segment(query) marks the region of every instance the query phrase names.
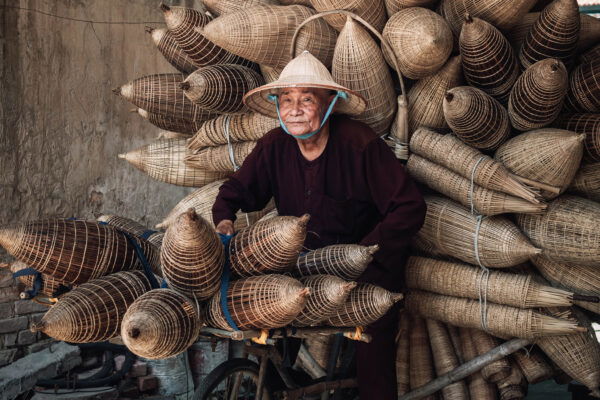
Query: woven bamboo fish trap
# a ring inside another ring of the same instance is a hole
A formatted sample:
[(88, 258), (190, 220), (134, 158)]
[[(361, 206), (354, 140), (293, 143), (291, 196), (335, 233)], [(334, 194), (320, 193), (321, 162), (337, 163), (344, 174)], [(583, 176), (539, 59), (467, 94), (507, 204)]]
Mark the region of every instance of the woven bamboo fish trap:
[(558, 118), (554, 125), (558, 128), (564, 129), (578, 133), (585, 134), (585, 138), (584, 145), (585, 145), (584, 156), (586, 160), (596, 162), (600, 161), (600, 114), (586, 113), (577, 113), (575, 114), (566, 114)]
[(551, 4), (544, 8), (537, 20), (534, 22), (528, 32), (520, 49), (519, 58), (521, 64), (525, 69), (539, 61), (550, 58), (561, 60), (568, 67), (572, 64), (578, 40), (580, 27), (579, 8), (576, 0), (554, 0)]
[(580, 65), (581, 64), (588, 63), (595, 59), (600, 58), (600, 44), (599, 44), (584, 53), (580, 55), (578, 60)]
[[(577, 319), (587, 328), (585, 332), (561, 336), (540, 338), (536, 343), (553, 362), (561, 369), (574, 379), (586, 385), (592, 391), (591, 395), (595, 397), (600, 397), (600, 346), (588, 320), (582, 313), (572, 310), (576, 315)], [(561, 316), (565, 313), (559, 309), (549, 309), (550, 315)]]
[[(55, 298), (59, 297), (64, 293), (72, 288), (71, 284), (61, 282), (55, 279), (51, 275), (41, 274), (41, 286), (38, 292), (50, 298)], [(26, 264), (17, 260), (7, 265), (12, 273), (14, 273), (30, 267)], [(25, 275), (17, 278), (27, 288), (33, 288), (35, 281), (35, 275)], [(22, 299), (23, 295), (21, 295)]]
[(308, 7), (312, 7), (310, 0), (279, 0), (278, 2), (282, 5), (303, 5)]
[(171, 7), (161, 3), (160, 7), (163, 12), (164, 17), (167, 27), (172, 33), (178, 44), (183, 50), (197, 65), (201, 67), (218, 64), (237, 64), (247, 66), (253, 66), (251, 62), (236, 55), (231, 53), (217, 44), (213, 42), (203, 34), (202, 29), (213, 19), (201, 10), (196, 10), (191, 8), (181, 7)]
[[(454, 350), (453, 344), (449, 335), (448, 331), (443, 323), (429, 319), (426, 321), (428, 334), (432, 352), (436, 375), (441, 376), (451, 371), (460, 365), (459, 361)], [(465, 382), (461, 380), (444, 387), (441, 391), (444, 399), (461, 400), (465, 400), (469, 399), (469, 395), (468, 388)]]
[(150, 34), (153, 41), (159, 51), (169, 63), (181, 72), (187, 74), (191, 73), (200, 67), (195, 61), (188, 56), (178, 44), (172, 33), (167, 29), (163, 28), (159, 29), (150, 27), (146, 27), (146, 32)]
[(507, 140), (511, 132), (511, 128), (508, 113), (504, 107), (495, 99), (481, 90), (468, 86), (461, 86), (449, 90), (444, 97), (443, 110), (446, 121), (454, 133), (464, 142), (480, 150), (493, 150)]
[[(51, 275), (54, 279), (65, 282), (79, 284), (98, 277), (123, 270), (137, 269), (141, 267), (132, 243), (123, 232), (109, 226), (90, 221), (59, 219), (44, 219), (0, 228), (0, 244), (9, 254), (43, 274)], [(158, 254), (154, 247), (144, 240), (131, 236), (132, 241), (137, 243), (155, 272), (160, 272)]]
[(108, 214), (104, 214), (97, 217), (97, 221), (103, 223), (113, 226), (118, 229), (125, 231), (130, 234), (137, 236), (141, 236), (145, 234), (150, 234), (151, 232), (148, 228), (141, 224), (131, 219), (121, 216)]
[(437, 249), (432, 241), (428, 239), (423, 236), (414, 236), (411, 242), (411, 249), (415, 252), (412, 254), (427, 257), (433, 257), (441, 259), (448, 258), (448, 257)]
[(570, 195), (563, 195), (550, 203), (545, 214), (537, 216), (523, 214), (517, 216), (517, 223), (534, 244), (542, 248), (544, 256), (556, 261), (591, 266), (600, 267), (600, 232), (597, 225), (600, 218), (600, 204), (593, 201)]
[(510, 375), (497, 383), (499, 394), (499, 400), (519, 400), (525, 398), (527, 391), (527, 383), (525, 378), (519, 367), (512, 361), (509, 366), (510, 370)]
[(565, 105), (568, 108), (579, 112), (600, 113), (600, 58), (596, 58), (589, 62), (582, 64), (575, 68), (570, 77), (569, 84), (569, 91), (566, 98)]
[(511, 44), (516, 54), (518, 54), (523, 43), (526, 37), (534, 22), (539, 18), (540, 12), (529, 12), (522, 16), (519, 20), (506, 34), (506, 38)]
[(204, 122), (195, 133), (188, 143), (188, 148), (193, 151), (209, 146), (213, 146), (246, 141), (256, 141), (273, 129), (279, 127), (279, 121), (258, 113), (248, 113), (250, 114), (226, 115), (221, 115), (214, 119)]
[(600, 202), (600, 162), (595, 162), (597, 163), (583, 164), (579, 169), (568, 190), (570, 192), (597, 202)]
[(164, 237), (164, 233), (162, 232), (156, 232), (148, 237), (148, 242), (156, 247), (156, 248), (160, 248), (162, 245), (162, 241)]
[(186, 139), (160, 139), (124, 154), (120, 154), (118, 158), (123, 158), (136, 168), (145, 173), (153, 179), (163, 182), (180, 186), (193, 187), (199, 187), (223, 178), (230, 174), (224, 172), (208, 171), (187, 166), (184, 161), (187, 152)]
[(346, 22), (340, 33), (335, 47), (332, 65), (332, 78), (339, 84), (353, 90), (369, 100), (365, 111), (354, 118), (367, 124), (379, 135), (389, 132), (389, 128), (396, 113), (397, 101), (392, 78), (381, 49), (371, 36), (368, 31), (348, 15)]
[(546, 204), (534, 204), (522, 199), (499, 192), (486, 189), (475, 184), (471, 184), (470, 180), (459, 175), (444, 167), (429, 161), (415, 154), (411, 154), (406, 165), (408, 171), (413, 179), (422, 183), (434, 190), (447, 196), (468, 208), (472, 206), (477, 213), (485, 215), (496, 215), (504, 213), (542, 213), (546, 208)]
[(222, 243), (210, 223), (196, 214), (194, 210), (190, 209), (178, 216), (174, 223), (169, 226), (166, 232), (161, 249), (161, 264), (164, 275), (170, 287), (192, 298), (203, 300), (209, 298), (219, 289), (225, 257)]
[(148, 279), (142, 271), (124, 271), (105, 276), (80, 285), (61, 297), (58, 303), (51, 307), (38, 324), (32, 324), (31, 329), (34, 332), (40, 331), (55, 339), (76, 343), (84, 343), (104, 341), (118, 335), (121, 323), (128, 307), (139, 297), (151, 289), (151, 285)]
[[(511, 366), (508, 358), (502, 358), (484, 366), (481, 370), (481, 374), (485, 380), (491, 383), (496, 383), (501, 381), (508, 377), (511, 373)], [(486, 353), (500, 345), (500, 340), (479, 329), (471, 329), (471, 336), (478, 356)]]
[(522, 309), (488, 302), (485, 306), (478, 301), (469, 299), (454, 297), (419, 291), (412, 291), (406, 295), (405, 306), (407, 310), (421, 315), (426, 318), (438, 320), (455, 326), (467, 328), (482, 329), (482, 309), (487, 313), (487, 332), (495, 336), (506, 337), (516, 337), (532, 339), (544, 336), (572, 334), (584, 330), (575, 321), (551, 317), (529, 309)]
[(464, 143), (453, 135), (442, 135), (434, 131), (425, 128), (421, 128), (413, 133), (410, 142), (411, 152), (445, 167), (468, 179), (473, 179), (474, 183), (485, 188), (513, 195), (533, 203), (538, 202), (534, 192), (512, 176), (506, 167), (501, 163), (485, 156), (479, 151)]
[(504, 104), (508, 101), (511, 90), (519, 75), (518, 63), (510, 44), (500, 31), (489, 23), (479, 18), (472, 18), (468, 15), (460, 33), (459, 45), (464, 75), (467, 82), (471, 85), (477, 87)]
[(310, 251), (298, 257), (294, 267), (290, 271), (290, 275), (297, 277), (302, 277), (321, 274), (333, 275), (346, 280), (355, 280), (361, 275), (373, 259), (373, 254), (380, 248), (376, 245), (370, 246), (362, 246), (354, 244), (343, 244), (341, 245), (332, 245)]
[[(383, 0), (370, 1), (368, 0), (310, 0), (312, 7), (319, 12), (335, 10), (344, 10), (352, 12), (356, 14), (362, 18), (372, 26), (379, 32), (383, 30), (387, 17)], [(326, 22), (338, 31), (342, 30), (345, 24), (346, 20), (345, 16), (337, 14), (333, 14), (325, 17)]]
[[(427, 326), (425, 320), (419, 316), (413, 315), (411, 319), (411, 327), (409, 333), (409, 347), (410, 377), (411, 389), (416, 389), (430, 382), (435, 378), (435, 374)], [(436, 400), (435, 394), (422, 398), (428, 400)]]
[(397, 12), (403, 9), (411, 7), (422, 7), (429, 8), (433, 6), (437, 3), (437, 0), (384, 0), (384, 3), (386, 10), (388, 18), (390, 18)]
[(451, 88), (462, 85), (463, 81), (461, 63), (459, 56), (451, 57), (439, 71), (432, 75), (417, 81), (409, 91), (408, 96), (409, 131), (413, 132), (421, 126), (433, 128), (447, 128), (448, 126), (444, 117), (443, 106), (443, 102), (446, 92)]
[(259, 5), (267, 4), (268, 5), (278, 5), (281, 3), (277, 0), (245, 0), (241, 1), (233, 0), (204, 0), (203, 4), (213, 15), (217, 16), (229, 13), (246, 9)]
[[(281, 327), (289, 324), (298, 316), (305, 306), (310, 290), (303, 285), (297, 280), (286, 276), (274, 274), (249, 277), (231, 282), (227, 292), (227, 307), (232, 319), (240, 330), (254, 329), (269, 329)], [(206, 305), (207, 325), (228, 330), (232, 330), (225, 318), (220, 303), (221, 295), (219, 291)]]
[(394, 304), (402, 299), (403, 295), (399, 293), (392, 293), (380, 287), (371, 284), (363, 283), (359, 283), (350, 293), (343, 306), (339, 308), (335, 314), (327, 319), (326, 325), (341, 327), (366, 326), (374, 322), (383, 316)]
[[(284, 6), (260, 5), (221, 16), (210, 23), (203, 30), (203, 34), (210, 40), (234, 53), (260, 64), (276, 68), (283, 68), (292, 58), (290, 52), (292, 40), (296, 27), (304, 20), (315, 14), (315, 10), (299, 5)], [(337, 35), (334, 29), (324, 21), (319, 19), (308, 25), (299, 33), (294, 55), (299, 55), (302, 51), (307, 50), (324, 64), (329, 67), (331, 63)]]
[(487, 267), (501, 268), (513, 266), (528, 260), (533, 255), (541, 253), (541, 250), (534, 247), (512, 222), (505, 217), (499, 216), (480, 218), (470, 213), (467, 209), (452, 201), (441, 197), (426, 196), (427, 212), (424, 224), (418, 235), (424, 237), (434, 243), (436, 248), (443, 253), (475, 265), (481, 264)]
[(488, 278), (482, 269), (465, 264), (411, 256), (406, 266), (406, 285), (411, 289), (418, 289), (450, 296), (478, 299), (482, 291), (490, 302), (522, 308), (533, 308), (553, 306), (569, 306), (573, 304), (574, 296), (572, 292), (540, 284), (534, 281), (530, 275), (490, 271)]
[(526, 350), (520, 350), (512, 354), (514, 360), (521, 370), (526, 379), (529, 384), (535, 384), (550, 379), (554, 375), (554, 371), (551, 365), (546, 360), (543, 354), (536, 348)]
[(175, 119), (182, 119), (190, 121), (203, 121), (214, 117), (213, 113), (203, 109), (196, 105), (186, 97), (180, 86), (184, 78), (183, 74), (179, 73), (166, 73), (143, 76), (113, 90), (114, 93), (121, 96), (138, 107), (150, 113), (159, 114)]
[(141, 296), (127, 309), (121, 327), (121, 336), (124, 343), (130, 351), (139, 356), (150, 359), (162, 359), (175, 356), (186, 350), (191, 344), (197, 340), (200, 328), (203, 322), (195, 305), (192, 300), (172, 289), (155, 289)]
[(264, 79), (259, 73), (247, 67), (233, 64), (223, 64), (219, 65), (214, 65), (201, 68), (191, 74), (182, 82), (181, 87), (188, 98), (197, 105), (203, 109), (222, 114), (231, 114), (247, 112), (248, 110), (243, 104), (242, 99), (245, 93), (255, 88), (264, 84)]
[(232, 143), (231, 145), (223, 145), (202, 149), (193, 154), (188, 154), (185, 158), (186, 165), (195, 168), (203, 169), (208, 171), (227, 172), (235, 172), (243, 163), (246, 158), (252, 151), (255, 147), (257, 142), (252, 141)]
[(563, 130), (548, 128), (543, 128), (518, 135), (505, 143), (496, 151), (495, 158), (502, 163), (517, 176), (555, 187), (558, 191), (551, 192), (544, 190), (541, 194), (548, 199), (553, 198), (567, 189), (574, 177), (582, 159), (585, 135)]
[(452, 51), (452, 33), (447, 23), (441, 16), (430, 10), (419, 7), (410, 7), (398, 11), (388, 20), (383, 31), (383, 37), (387, 39), (393, 50), (394, 55), (384, 53), (389, 64), (393, 66), (393, 63), (389, 61), (389, 57), (395, 56), (402, 74), (411, 79), (420, 79), (435, 73), (446, 63)]
[(343, 306), (351, 290), (356, 286), (356, 282), (347, 282), (340, 278), (329, 275), (314, 275), (312, 276), (300, 278), (300, 282), (310, 290), (310, 296), (308, 296), (305, 307), (292, 323), (295, 326), (315, 326), (330, 316), (335, 314), (338, 309)]
[(397, 392), (399, 396), (406, 394), (410, 391), (410, 368), (409, 337), (410, 315), (404, 310), (400, 310), (400, 313), (398, 329), (396, 356)]
[(146, 119), (151, 123), (156, 126), (167, 131), (171, 131), (190, 135), (196, 133), (203, 124), (203, 120), (194, 121), (185, 118), (171, 117), (162, 114), (150, 113), (143, 109), (137, 108), (136, 110), (139, 115)]
[(302, 217), (286, 216), (278, 216), (255, 224), (238, 232), (230, 241), (229, 254), (232, 271), (239, 276), (244, 277), (266, 273), (282, 273), (291, 270), (302, 248), (306, 235), (309, 215), (305, 213)]
[(278, 68), (275, 68), (264, 65), (260, 65), (260, 70), (266, 83), (270, 83), (276, 81), (279, 77), (281, 73), (282, 69)]
[(563, 63), (555, 59), (544, 59), (532, 65), (518, 78), (511, 91), (508, 106), (508, 111), (511, 123), (514, 128), (521, 131), (527, 131), (547, 126), (556, 119), (561, 110), (568, 87), (568, 73)]

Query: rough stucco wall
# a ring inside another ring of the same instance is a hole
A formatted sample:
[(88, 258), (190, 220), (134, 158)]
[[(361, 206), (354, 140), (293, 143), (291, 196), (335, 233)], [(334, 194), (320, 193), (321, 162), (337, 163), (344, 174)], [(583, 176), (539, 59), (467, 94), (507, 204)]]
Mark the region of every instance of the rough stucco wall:
[[(142, 24), (106, 24), (71, 21), (9, 7), (29, 8), (68, 17), (98, 21), (150, 21), (152, 26), (164, 26), (158, 0), (0, 0), (0, 175), (0, 225), (49, 216), (92, 218), (94, 213), (113, 213), (129, 217), (153, 227), (190, 190), (154, 181), (116, 156), (150, 142), (157, 136), (158, 129), (129, 111), (133, 106), (112, 93), (111, 89), (142, 75), (174, 71), (156, 49)], [(164, 1), (168, 4), (194, 6), (194, 0), (182, 1)]]

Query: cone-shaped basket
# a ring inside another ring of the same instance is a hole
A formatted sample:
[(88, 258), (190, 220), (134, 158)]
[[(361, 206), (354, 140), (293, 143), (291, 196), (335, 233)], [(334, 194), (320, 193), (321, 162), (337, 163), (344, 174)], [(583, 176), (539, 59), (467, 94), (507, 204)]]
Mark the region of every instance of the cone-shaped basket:
[[(420, 79), (436, 73), (447, 61), (452, 51), (452, 33), (447, 23), (442, 17), (430, 10), (419, 7), (403, 8), (393, 15), (387, 22), (383, 31), (383, 37), (387, 39), (393, 50), (393, 55), (383, 52), (387, 60), (391, 55), (396, 57), (400, 69), (403, 75), (411, 79)], [(395, 65), (388, 61), (391, 66)]]
[[(50, 298), (60, 297), (64, 293), (72, 288), (73, 285), (56, 280), (51, 275), (42, 274), (41, 286), (38, 292)], [(26, 288), (34, 288), (35, 282), (35, 275), (25, 275), (18, 277), (18, 280), (25, 285)], [(17, 272), (30, 267), (26, 264), (20, 261), (15, 261), (8, 265), (13, 274)]]
[(190, 100), (203, 109), (213, 112), (223, 114), (231, 114), (248, 112), (248, 110), (243, 104), (242, 99), (245, 93), (265, 83), (263, 77), (259, 73), (254, 70), (244, 66), (232, 64), (204, 66), (188, 76), (181, 85), (184, 93)]
[(532, 245), (528, 240), (509, 219), (499, 216), (489, 217), (481, 219), (474, 215), (466, 208), (448, 199), (434, 196), (426, 196), (427, 212), (424, 224), (418, 235), (434, 243), (436, 248), (446, 254), (472, 264), (481, 264), (487, 267), (501, 268), (514, 266), (527, 260), (542, 251)]
[(159, 139), (149, 144), (119, 156), (147, 175), (156, 180), (180, 186), (193, 187), (200, 187), (217, 180), (222, 179), (229, 175), (227, 172), (217, 172), (194, 168), (187, 166), (184, 161), (187, 150), (185, 139)]
[[(492, 335), (504, 337), (517, 337), (530, 339), (553, 335), (567, 335), (582, 331), (575, 321), (551, 317), (529, 309), (523, 309), (491, 303), (488, 302), (485, 308), (487, 315), (487, 331)], [(406, 295), (405, 307), (408, 311), (416, 313), (428, 318), (434, 319), (460, 327), (482, 329), (482, 306), (479, 301), (419, 291), (412, 291)]]
[(161, 249), (161, 264), (164, 275), (170, 287), (190, 297), (202, 300), (207, 299), (216, 293), (220, 285), (223, 266), (225, 261), (223, 246), (212, 225), (203, 218), (197, 215), (192, 208), (177, 217), (174, 223), (169, 226), (166, 232)]
[(279, 77), (281, 73), (282, 69), (280, 68), (275, 68), (264, 65), (260, 65), (260, 70), (264, 78), (266, 83), (270, 83), (276, 81)]
[(554, 121), (560, 113), (568, 87), (568, 73), (563, 63), (555, 59), (544, 59), (532, 65), (518, 78), (511, 91), (508, 106), (508, 111), (511, 123), (514, 128), (521, 131), (526, 131), (543, 127), (548, 125)]
[(394, 14), (403, 9), (410, 7), (425, 7), (430, 8), (436, 4), (438, 0), (384, 0), (384, 2), (388, 18), (391, 18)]
[(259, 5), (267, 4), (268, 5), (278, 5), (281, 3), (277, 0), (245, 0), (241, 1), (237, 0), (204, 0), (203, 4), (213, 15), (218, 16), (245, 9)]
[(578, 171), (568, 190), (570, 192), (597, 202), (600, 202), (600, 162), (594, 162), (596, 163), (583, 164)]
[(136, 242), (143, 252), (155, 272), (160, 272), (158, 254), (154, 247), (144, 240), (132, 236), (130, 240), (124, 233), (111, 226), (90, 221), (59, 219), (48, 219), (28, 222), (11, 226), (0, 227), (0, 246), (4, 247), (9, 254), (40, 272), (49, 275), (60, 281), (77, 284), (118, 271), (142, 268), (132, 242)]
[(449, 90), (446, 94), (443, 103), (444, 118), (452, 130), (462, 141), (480, 150), (494, 150), (510, 137), (511, 128), (507, 110), (495, 99), (481, 90), (468, 86), (460, 86)]
[(392, 293), (380, 287), (371, 284), (363, 283), (359, 283), (350, 293), (343, 306), (339, 308), (333, 316), (327, 319), (326, 325), (341, 327), (366, 326), (374, 322), (383, 316), (395, 303), (403, 298), (403, 295), (398, 293)]
[[(303, 21), (316, 13), (313, 9), (299, 5), (286, 6), (260, 5), (223, 15), (210, 23), (203, 29), (203, 34), (211, 41), (234, 53), (263, 65), (282, 69), (291, 59), (290, 49), (294, 32), (297, 26)], [(314, 56), (327, 66), (331, 65), (337, 34), (324, 20), (316, 20), (300, 32), (297, 43), (295, 55), (299, 55), (302, 51), (307, 50)]]
[[(508, 358), (502, 358), (487, 365), (481, 369), (481, 374), (485, 380), (491, 383), (496, 383), (505, 379), (511, 374), (511, 366)], [(486, 353), (500, 345), (500, 340), (479, 329), (471, 329), (471, 336), (478, 356)]]
[[(428, 332), (425, 320), (421, 317), (413, 314), (411, 320), (411, 325), (409, 333), (409, 342), (410, 380), (411, 388), (416, 389), (432, 381), (435, 377), (435, 373)], [(422, 398), (426, 400), (435, 400), (437, 396), (432, 395)]]
[(212, 147), (208, 147), (198, 151), (194, 154), (188, 154), (185, 158), (186, 165), (195, 168), (204, 169), (210, 171), (233, 172), (240, 168), (246, 158), (252, 151), (255, 147), (257, 142), (252, 141), (232, 143), (231, 145), (223, 145)]
[[(346, 10), (354, 13), (361, 17), (379, 32), (383, 30), (387, 18), (384, 4), (382, 0), (310, 0), (312, 7), (319, 12), (323, 12), (333, 10)], [(338, 31), (343, 29), (346, 19), (343, 15), (333, 14), (325, 17), (326, 22)]]
[(290, 271), (291, 275), (297, 277), (301, 277), (322, 274), (332, 275), (347, 280), (355, 280), (362, 274), (372, 260), (374, 253), (380, 248), (376, 245), (370, 246), (362, 246), (354, 244), (343, 244), (341, 245), (333, 245), (310, 251), (298, 257), (294, 267)]
[(335, 314), (337, 310), (343, 306), (351, 290), (356, 286), (356, 282), (347, 282), (340, 278), (329, 275), (315, 275), (307, 277), (300, 278), (300, 282), (310, 290), (305, 307), (292, 323), (295, 326), (315, 326), (329, 317)]
[(552, 367), (548, 362), (541, 351), (536, 347), (526, 350), (520, 350), (512, 354), (514, 360), (523, 373), (529, 384), (535, 384), (549, 379), (554, 376), (554, 371)]
[(119, 334), (119, 329), (127, 308), (139, 297), (151, 289), (151, 283), (142, 271), (124, 271), (90, 281), (80, 285), (64, 295), (42, 318), (40, 322), (31, 326), (32, 331), (40, 331), (55, 339), (76, 343), (85, 343), (105, 341)]
[(408, 393), (410, 390), (410, 362), (409, 337), (410, 315), (404, 310), (400, 310), (400, 313), (397, 338), (396, 361), (397, 391), (399, 396)]
[(159, 51), (169, 63), (182, 73), (187, 74), (191, 73), (201, 66), (188, 56), (178, 44), (174, 36), (168, 29), (162, 28), (155, 28), (147, 27), (146, 32), (150, 34), (153, 41)]
[(574, 177), (580, 164), (583, 153), (583, 146), (584, 135), (564, 130), (544, 128), (519, 135), (511, 139), (500, 147), (495, 154), (495, 158), (503, 163), (514, 175), (559, 188), (559, 192), (551, 193), (543, 190), (542, 195), (548, 199), (553, 198), (567, 189)]
[(580, 25), (579, 8), (576, 0), (554, 0), (552, 3), (545, 7), (539, 16), (529, 30), (520, 49), (519, 58), (521, 64), (525, 69), (539, 61), (549, 58), (557, 59), (561, 61), (569, 68), (572, 64), (579, 36)]
[(203, 123), (188, 142), (188, 148), (193, 151), (198, 150), (204, 147), (247, 141), (255, 141), (259, 139), (272, 129), (279, 127), (279, 121), (258, 113), (248, 113), (250, 114), (226, 115), (221, 115), (216, 118)]
[(118, 229), (123, 230), (130, 234), (137, 236), (141, 236), (146, 234), (148, 235), (153, 232), (151, 230), (149, 233), (149, 229), (143, 225), (133, 220), (126, 217), (115, 215), (108, 214), (104, 214), (97, 217), (97, 222), (105, 223), (114, 227)]
[(468, 16), (464, 23), (460, 34), (459, 45), (463, 69), (466, 81), (471, 85), (477, 87), (504, 104), (508, 101), (510, 92), (519, 75), (519, 70), (517, 60), (509, 43), (499, 30), (489, 23), (479, 18), (472, 18)]
[(121, 338), (129, 350), (138, 356), (150, 359), (163, 359), (175, 356), (186, 350), (191, 344), (197, 340), (202, 321), (193, 301), (172, 289), (155, 289), (140, 297), (127, 309), (121, 327)]
[(568, 109), (580, 112), (600, 113), (600, 58), (596, 58), (589, 62), (579, 65), (572, 73), (569, 80), (569, 90), (566, 99), (565, 104)]
[(186, 118), (172, 117), (160, 114), (150, 113), (145, 110), (138, 108), (137, 113), (154, 125), (164, 130), (191, 135), (197, 132), (203, 124), (203, 120), (194, 121)]
[(598, 44), (579, 56), (578, 60), (580, 65), (581, 64), (588, 63), (592, 61), (593, 59), (598, 58), (600, 57), (600, 44)]
[(583, 198), (569, 195), (563, 195), (550, 203), (545, 214), (539, 215), (517, 215), (517, 223), (534, 244), (543, 249), (543, 255), (555, 261), (591, 266), (600, 267), (600, 231), (597, 226), (600, 219), (600, 204)]
[(583, 134), (585, 134), (585, 138), (584, 145), (585, 145), (584, 156), (586, 160), (596, 162), (600, 161), (600, 114), (588, 113), (578, 113), (574, 114), (565, 114), (559, 117), (554, 124), (557, 128), (565, 129), (571, 131)]
[(242, 277), (267, 273), (274, 273), (287, 272), (293, 268), (293, 264), (301, 251), (306, 235), (309, 215), (305, 213), (302, 217), (286, 216), (278, 216), (255, 224), (238, 232), (230, 242), (229, 254), (232, 271)]
[[(292, 322), (303, 309), (310, 291), (297, 280), (287, 276), (272, 274), (250, 277), (231, 282), (227, 292), (227, 306), (231, 317), (239, 329), (243, 330), (252, 329), (270, 329), (285, 326)], [(207, 304), (206, 309), (208, 325), (227, 330), (234, 330), (228, 324), (221, 308), (221, 295), (219, 291)]]

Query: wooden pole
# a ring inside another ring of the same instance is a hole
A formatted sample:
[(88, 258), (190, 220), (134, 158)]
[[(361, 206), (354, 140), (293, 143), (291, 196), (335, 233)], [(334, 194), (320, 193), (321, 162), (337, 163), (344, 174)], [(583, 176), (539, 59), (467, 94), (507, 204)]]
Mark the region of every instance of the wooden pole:
[(485, 366), (497, 360), (507, 356), (532, 343), (530, 340), (516, 338), (502, 344), (486, 353), (475, 358), (465, 363), (444, 375), (437, 378), (425, 385), (412, 391), (405, 395), (399, 397), (398, 400), (416, 400), (432, 394), (451, 384), (461, 380), (478, 371)]

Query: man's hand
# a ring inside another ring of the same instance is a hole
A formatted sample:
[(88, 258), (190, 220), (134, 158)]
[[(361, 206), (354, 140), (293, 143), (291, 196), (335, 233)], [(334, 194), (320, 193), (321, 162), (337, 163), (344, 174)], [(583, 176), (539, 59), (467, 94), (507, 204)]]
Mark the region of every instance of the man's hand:
[(234, 233), (234, 226), (232, 221), (230, 220), (223, 220), (219, 222), (219, 223), (216, 227), (216, 232), (221, 234), (228, 235), (233, 235)]

